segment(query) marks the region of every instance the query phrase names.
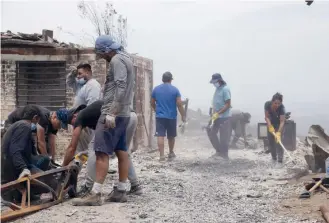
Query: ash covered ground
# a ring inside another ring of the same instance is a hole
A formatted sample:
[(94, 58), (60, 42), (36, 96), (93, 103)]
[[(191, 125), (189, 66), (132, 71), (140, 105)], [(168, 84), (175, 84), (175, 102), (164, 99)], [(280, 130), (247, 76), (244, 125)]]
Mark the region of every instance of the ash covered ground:
[[(128, 196), (128, 202), (123, 204), (109, 203), (99, 207), (74, 207), (69, 200), (60, 204), (18, 220), (15, 222), (130, 222), (210, 222), (228, 223), (233, 222), (324, 222), (318, 209), (313, 203), (296, 199), (303, 188), (302, 182), (292, 182), (291, 179), (307, 174), (307, 167), (302, 157), (304, 148), (300, 148), (291, 154), (297, 159), (297, 164), (291, 164), (281, 167), (271, 163), (270, 154), (264, 154), (261, 145), (254, 139), (250, 139), (253, 149), (230, 150), (230, 161), (225, 161), (221, 159), (211, 157), (214, 152), (205, 133), (201, 132), (193, 135), (178, 136), (176, 146), (176, 153), (177, 157), (174, 161), (162, 163), (158, 162), (158, 152), (151, 152), (143, 148), (132, 154), (139, 178), (145, 193), (141, 196)], [(104, 190), (106, 194), (111, 192), (112, 184), (117, 178), (116, 174), (108, 174)], [(111, 169), (116, 169), (117, 160), (112, 160)], [(326, 195), (321, 194), (321, 198), (327, 201)], [(84, 170), (80, 175), (81, 181), (84, 175)]]

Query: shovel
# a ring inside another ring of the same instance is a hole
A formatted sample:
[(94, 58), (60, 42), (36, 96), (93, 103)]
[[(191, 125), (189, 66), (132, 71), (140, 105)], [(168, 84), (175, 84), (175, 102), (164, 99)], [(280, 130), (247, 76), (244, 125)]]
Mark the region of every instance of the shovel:
[[(285, 152), (289, 157), (290, 161), (289, 161), (286, 163), (285, 164), (289, 163), (291, 161), (294, 165), (295, 163), (293, 160), (293, 159), (287, 150), (282, 143), (281, 140), (277, 143), (283, 148), (283, 149)], [(275, 138), (275, 134), (273, 131), (272, 133)]]
[(324, 178), (324, 177), (322, 178), (309, 190), (302, 193), (299, 197), (300, 198), (310, 198), (311, 195), (313, 191), (319, 187), (321, 185)]

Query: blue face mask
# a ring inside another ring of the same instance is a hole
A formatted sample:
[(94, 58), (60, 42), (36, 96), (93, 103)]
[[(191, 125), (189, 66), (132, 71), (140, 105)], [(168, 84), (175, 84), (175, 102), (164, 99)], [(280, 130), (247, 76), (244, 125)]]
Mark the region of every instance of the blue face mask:
[(221, 86), (220, 85), (218, 82), (213, 84), (216, 88)]
[(35, 123), (31, 123), (31, 130), (33, 131), (37, 129), (37, 127)]
[(76, 78), (76, 80), (77, 84), (84, 85), (86, 82), (87, 81), (83, 78), (79, 78), (81, 79)]

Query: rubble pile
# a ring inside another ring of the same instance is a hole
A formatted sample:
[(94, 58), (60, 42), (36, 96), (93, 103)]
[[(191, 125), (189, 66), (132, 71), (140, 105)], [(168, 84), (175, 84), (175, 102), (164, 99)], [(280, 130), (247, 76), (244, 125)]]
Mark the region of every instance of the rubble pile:
[[(129, 196), (126, 204), (104, 204), (103, 208), (95, 207), (72, 207), (69, 201), (23, 219), (27, 222), (37, 219), (51, 218), (55, 222), (80, 222), (84, 221), (93, 222), (221, 222), (229, 223), (234, 222), (288, 222), (295, 223), (302, 221), (306, 223), (314, 222), (316, 219), (309, 217), (307, 213), (303, 216), (299, 216), (279, 213), (276, 209), (285, 198), (299, 195), (302, 185), (294, 185), (287, 182), (297, 175), (295, 169), (303, 169), (302, 162), (294, 165), (282, 166), (272, 163), (270, 154), (260, 153), (263, 149), (257, 139), (250, 138), (258, 149), (229, 150), (230, 161), (212, 157), (214, 151), (206, 135), (199, 134), (198, 136), (178, 136), (176, 143), (176, 159), (171, 162), (159, 163), (157, 152), (151, 153), (144, 149), (140, 149), (132, 154), (133, 159), (139, 179), (142, 184), (144, 192), (143, 196)], [(104, 190), (104, 195), (110, 192), (114, 181), (118, 179), (117, 174), (108, 174)], [(115, 158), (111, 162), (110, 169), (117, 169), (117, 162)], [(82, 183), (85, 170), (79, 176)], [(290, 153), (302, 157), (297, 151)], [(71, 214), (74, 210), (76, 214)]]
[(41, 34), (36, 33), (32, 34), (28, 34), (19, 32), (18, 33), (14, 33), (9, 30), (5, 32), (1, 32), (1, 46), (3, 47), (7, 47), (20, 45), (20, 47), (27, 46), (35, 46), (53, 48), (81, 48), (81, 46), (77, 44), (60, 42), (57, 40), (52, 38), (46, 41), (43, 35)]

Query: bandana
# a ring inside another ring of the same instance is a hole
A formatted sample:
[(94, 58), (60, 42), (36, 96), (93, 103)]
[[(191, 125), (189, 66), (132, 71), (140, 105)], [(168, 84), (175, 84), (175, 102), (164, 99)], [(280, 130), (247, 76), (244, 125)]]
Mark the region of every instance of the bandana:
[(57, 119), (60, 120), (61, 124), (61, 126), (63, 129), (67, 129), (68, 121), (68, 110), (66, 108), (62, 108), (57, 111), (56, 112)]

